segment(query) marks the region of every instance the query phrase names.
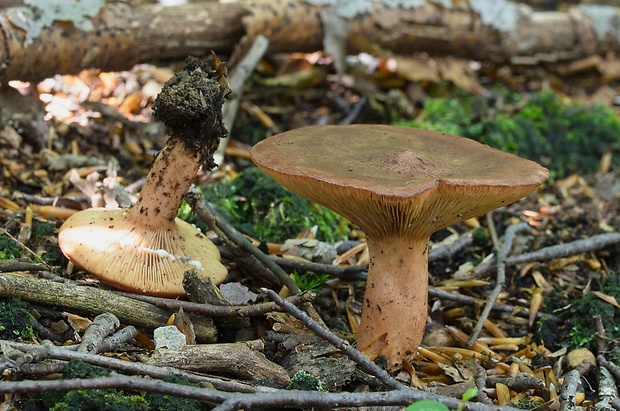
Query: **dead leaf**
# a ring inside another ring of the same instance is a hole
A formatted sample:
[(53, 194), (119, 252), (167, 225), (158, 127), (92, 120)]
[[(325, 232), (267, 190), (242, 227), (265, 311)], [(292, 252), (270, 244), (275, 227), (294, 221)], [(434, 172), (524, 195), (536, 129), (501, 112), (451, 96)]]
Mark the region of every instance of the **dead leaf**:
[(618, 308), (620, 308), (620, 305), (615, 298), (615, 297), (602, 293), (598, 291), (592, 291), (592, 292), (595, 296), (608, 303), (613, 305)]

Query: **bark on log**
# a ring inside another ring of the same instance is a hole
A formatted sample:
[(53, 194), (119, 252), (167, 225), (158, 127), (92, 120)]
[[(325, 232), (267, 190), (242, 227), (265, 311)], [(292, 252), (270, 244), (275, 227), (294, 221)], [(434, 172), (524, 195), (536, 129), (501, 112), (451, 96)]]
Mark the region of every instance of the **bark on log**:
[(338, 34), (351, 52), (367, 51), (376, 46), (399, 53), (427, 52), (432, 55), (451, 55), (506, 64), (561, 63), (611, 51), (620, 51), (620, 34), (613, 21), (620, 18), (620, 9), (609, 6), (576, 6), (565, 12), (536, 12), (529, 6), (509, 1), (471, 0), (445, 8), (430, 0), (422, 1), (421, 5), (409, 8), (391, 7), (378, 0), (373, 1), (372, 10), (354, 15), (336, 6), (311, 4), (302, 0), (243, 0), (233, 3), (206, 2), (170, 7), (148, 5), (133, 8), (124, 3), (112, 2), (105, 4), (96, 16), (90, 19), (94, 30), (86, 30), (70, 21), (56, 21), (32, 39), (28, 32), (20, 27), (15, 9), (7, 9), (0, 13), (0, 82), (14, 79), (36, 81), (57, 73), (66, 74), (75, 73), (85, 68), (98, 68), (106, 71), (127, 69), (139, 62), (170, 59), (182, 59), (189, 55), (205, 56), (211, 52), (230, 53), (243, 36), (265, 35), (270, 41), (270, 52), (314, 51), (323, 49), (324, 38)]
[[(59, 283), (47, 280), (26, 277), (5, 273), (0, 273), (0, 294), (4, 297), (15, 297), (40, 304), (73, 311), (81, 314), (95, 316), (107, 312), (116, 315), (122, 323), (150, 330), (165, 325), (171, 313), (152, 304), (121, 296), (112, 292), (92, 287), (78, 286)], [(217, 338), (217, 332), (210, 318), (190, 314), (197, 340), (204, 342), (214, 342)]]
[(186, 346), (176, 350), (165, 349), (161, 348), (155, 351), (146, 363), (161, 366), (169, 366), (187, 371), (210, 374), (224, 373), (228, 375), (233, 375), (250, 380), (272, 380), (279, 384), (286, 385), (290, 382), (287, 372), (284, 368), (268, 360), (263, 353), (264, 349), (263, 341), (253, 340), (234, 343), (206, 344)]

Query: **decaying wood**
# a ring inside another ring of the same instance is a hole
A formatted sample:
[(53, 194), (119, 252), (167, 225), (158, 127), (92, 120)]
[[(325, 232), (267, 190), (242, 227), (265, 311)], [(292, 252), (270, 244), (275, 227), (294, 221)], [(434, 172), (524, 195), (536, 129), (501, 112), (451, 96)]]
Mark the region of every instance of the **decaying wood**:
[(507, 0), (498, 8), (490, 1), (460, 2), (448, 8), (428, 0), (415, 7), (392, 7), (379, 0), (372, 2), (372, 10), (356, 14), (342, 12), (338, 5), (315, 5), (299, 0), (247, 0), (236, 2), (209, 2), (170, 7), (148, 5), (132, 7), (122, 2), (108, 2), (95, 17), (88, 17), (94, 28), (89, 31), (66, 21), (57, 21), (35, 37), (16, 25), (18, 12), (6, 8), (0, 15), (0, 81), (17, 80), (37, 81), (57, 73), (70, 74), (85, 68), (98, 68), (106, 71), (127, 69), (139, 62), (169, 59), (183, 59), (188, 55), (204, 56), (212, 51), (229, 54), (244, 36), (252, 37), (263, 35), (269, 39), (269, 52), (316, 51), (342, 39), (349, 51), (389, 51), (400, 53), (426, 52), (432, 55), (450, 55), (473, 59), (488, 60), (503, 64), (563, 64), (586, 59), (591, 56), (620, 51), (620, 40), (614, 30), (613, 20), (620, 17), (620, 8), (610, 7), (576, 6), (565, 12), (539, 12), (528, 6)]
[[(97, 315), (107, 312), (114, 314), (123, 323), (151, 330), (165, 324), (172, 313), (151, 304), (121, 296), (112, 292), (92, 287), (80, 286), (21, 276), (8, 273), (0, 273), (0, 294), (4, 297), (16, 297), (20, 299), (54, 307), (71, 310), (86, 315)], [(201, 316), (191, 316), (196, 336), (199, 341), (206, 342), (214, 342), (217, 337), (217, 332), (210, 318)]]
[(170, 366), (184, 370), (202, 373), (223, 373), (235, 375), (242, 378), (252, 380), (272, 380), (280, 384), (287, 385), (290, 381), (285, 369), (267, 359), (262, 352), (264, 346), (261, 340), (233, 343), (189, 345), (177, 350), (159, 349), (155, 351), (147, 363), (150, 364)]
[[(23, 351), (25, 357), (32, 352), (40, 362), (45, 359), (53, 359), (67, 361), (77, 360), (118, 371), (125, 374), (138, 375), (144, 375), (159, 379), (173, 375), (185, 377), (191, 382), (212, 385), (216, 390), (205, 390), (214, 392), (227, 391), (234, 392), (236, 396), (242, 393), (273, 392), (274, 388), (252, 385), (226, 378), (220, 378), (196, 374), (170, 367), (127, 361), (108, 356), (80, 353), (68, 347), (60, 347), (44, 343), (40, 345), (19, 343), (11, 341), (0, 340), (0, 346)], [(30, 363), (22, 361), (25, 366)], [(0, 382), (0, 392), (4, 392), (1, 387)], [(205, 391), (203, 387), (199, 389)]]
[(107, 336), (120, 326), (119, 319), (114, 315), (108, 312), (96, 316), (92, 323), (88, 327), (85, 331), (77, 351), (84, 353), (96, 353), (100, 352), (99, 347)]

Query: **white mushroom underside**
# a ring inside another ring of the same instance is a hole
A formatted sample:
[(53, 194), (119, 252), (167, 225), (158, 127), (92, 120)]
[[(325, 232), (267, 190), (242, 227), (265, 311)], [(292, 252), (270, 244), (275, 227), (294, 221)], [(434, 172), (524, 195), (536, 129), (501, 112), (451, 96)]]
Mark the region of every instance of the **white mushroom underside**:
[(190, 269), (197, 269), (199, 275), (209, 276), (212, 281), (217, 284), (223, 281), (227, 273), (226, 268), (219, 262), (220, 258), (219, 251), (206, 237), (189, 224), (179, 219), (158, 230), (150, 229), (130, 220), (126, 210), (113, 210), (91, 209), (75, 214), (63, 226), (59, 234), (59, 244), (64, 254), (77, 265), (90, 272), (105, 282), (118, 288), (156, 295), (185, 295), (182, 284), (184, 272)]

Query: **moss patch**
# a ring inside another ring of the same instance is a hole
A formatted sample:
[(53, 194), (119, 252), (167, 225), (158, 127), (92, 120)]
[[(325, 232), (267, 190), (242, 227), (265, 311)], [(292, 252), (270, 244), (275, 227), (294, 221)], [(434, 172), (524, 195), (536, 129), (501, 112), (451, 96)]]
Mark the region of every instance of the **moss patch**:
[[(287, 239), (295, 238), (302, 231), (317, 226), (317, 238), (326, 241), (346, 240), (349, 230), (347, 220), (328, 209), (310, 202), (283, 187), (258, 168), (252, 167), (241, 172), (238, 176), (228, 183), (217, 183), (201, 188), (205, 200), (211, 203), (220, 214), (242, 232), (257, 239), (273, 242), (283, 242)], [(179, 211), (179, 217), (203, 229), (207, 228), (201, 220), (193, 215), (189, 206), (184, 203)]]
[[(610, 108), (602, 105), (582, 106), (574, 104), (565, 105), (552, 92), (548, 91), (531, 96), (519, 95), (509, 95), (502, 97), (502, 103), (490, 107), (488, 101), (481, 98), (464, 95), (446, 99), (428, 99), (422, 120), (395, 123), (397, 124), (441, 131), (474, 139), (497, 148), (541, 163), (560, 176), (575, 172), (593, 172), (597, 170), (602, 155), (608, 150), (618, 150), (620, 146), (620, 120)], [(620, 165), (616, 158), (616, 166)]]

